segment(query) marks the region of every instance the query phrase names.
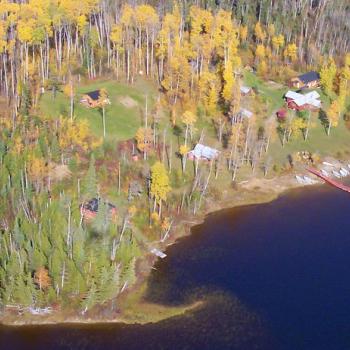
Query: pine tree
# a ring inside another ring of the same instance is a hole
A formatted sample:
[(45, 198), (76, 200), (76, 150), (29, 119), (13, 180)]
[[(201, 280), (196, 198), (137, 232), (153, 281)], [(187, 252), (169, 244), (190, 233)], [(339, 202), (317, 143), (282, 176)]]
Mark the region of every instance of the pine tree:
[(75, 231), (73, 235), (73, 259), (77, 266), (77, 267), (81, 269), (83, 265), (85, 260), (84, 239), (86, 233), (82, 227), (83, 226), (79, 226)]
[(21, 108), (20, 111), (21, 114), (26, 116), (30, 114), (29, 113), (31, 106), (32, 103), (30, 93), (30, 89), (28, 85), (29, 84), (24, 84), (22, 88)]
[(101, 198), (99, 201), (97, 214), (93, 221), (93, 227), (96, 232), (105, 234), (107, 232), (110, 220), (109, 215), (109, 211), (108, 206)]
[(88, 170), (85, 176), (82, 181), (82, 192), (83, 196), (85, 199), (89, 199), (93, 198), (97, 196), (97, 179), (95, 167), (95, 159), (93, 153), (90, 158), (90, 161)]
[(135, 271), (136, 263), (136, 259), (134, 258), (132, 258), (124, 268), (123, 270), (122, 279), (125, 284), (126, 282), (128, 286), (132, 286), (135, 283), (136, 279), (136, 269)]
[(29, 286), (25, 283), (24, 278), (26, 277), (21, 274), (16, 276), (15, 281), (15, 287), (13, 293), (13, 298), (16, 303), (25, 306), (30, 306), (34, 304), (34, 300), (30, 286)]
[(98, 295), (97, 293), (98, 289), (96, 284), (93, 280), (92, 282), (86, 296), (83, 300), (81, 304), (83, 310), (83, 314), (84, 313), (93, 307), (98, 301)]

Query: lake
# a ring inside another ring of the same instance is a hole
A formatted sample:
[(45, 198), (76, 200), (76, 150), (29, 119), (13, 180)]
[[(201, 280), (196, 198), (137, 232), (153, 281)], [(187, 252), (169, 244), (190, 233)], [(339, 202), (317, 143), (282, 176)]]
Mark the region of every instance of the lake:
[(198, 310), (154, 324), (144, 325), (122, 325), (118, 324), (94, 325), (32, 326), (18, 328), (0, 327), (0, 349), (209, 349), (264, 349), (275, 350), (350, 349), (350, 231), (349, 220), (350, 198), (349, 194), (324, 186), (293, 191), (270, 203), (225, 210), (208, 216), (203, 224), (192, 228), (192, 236), (181, 239), (167, 250), (167, 258), (158, 262), (151, 274), (147, 299), (154, 302), (175, 305), (201, 300), (205, 303)]

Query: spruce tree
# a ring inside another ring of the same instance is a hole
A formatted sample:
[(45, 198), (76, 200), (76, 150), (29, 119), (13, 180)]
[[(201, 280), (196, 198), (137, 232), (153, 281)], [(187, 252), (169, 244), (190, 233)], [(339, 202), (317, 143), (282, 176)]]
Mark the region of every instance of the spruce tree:
[(15, 302), (21, 305), (25, 306), (29, 306), (33, 305), (34, 302), (32, 292), (30, 288), (31, 287), (27, 285), (24, 280), (25, 276), (21, 274), (16, 276), (15, 281), (15, 285), (13, 293), (13, 298)]
[(73, 259), (78, 268), (81, 269), (83, 265), (85, 259), (84, 242), (84, 238), (86, 234), (81, 226), (79, 226), (75, 231), (73, 235)]
[(20, 110), (20, 114), (26, 116), (30, 113), (29, 112), (31, 105), (32, 101), (31, 100), (30, 90), (28, 84), (24, 84), (22, 90), (21, 103)]
[(89, 199), (93, 198), (97, 196), (97, 179), (95, 167), (95, 159), (93, 154), (92, 153), (90, 160), (90, 162), (88, 170), (82, 182), (82, 188), (81, 188), (84, 199)]
[(98, 233), (103, 233), (104, 235), (107, 231), (109, 224), (109, 216), (108, 218), (109, 213), (108, 206), (103, 200), (99, 200), (98, 209), (96, 217), (94, 218), (93, 225), (94, 230)]
[(83, 300), (81, 304), (83, 313), (92, 308), (97, 302), (98, 301), (97, 296), (97, 287), (95, 282), (93, 281), (88, 291), (86, 296)]
[(123, 275), (123, 280), (124, 284), (126, 281), (129, 287), (130, 286), (134, 284), (136, 280), (136, 259), (137, 258), (133, 257), (124, 268)]
[(51, 160), (55, 162), (59, 162), (60, 158), (60, 149), (57, 137), (56, 135), (53, 135), (51, 141), (50, 150), (51, 156)]

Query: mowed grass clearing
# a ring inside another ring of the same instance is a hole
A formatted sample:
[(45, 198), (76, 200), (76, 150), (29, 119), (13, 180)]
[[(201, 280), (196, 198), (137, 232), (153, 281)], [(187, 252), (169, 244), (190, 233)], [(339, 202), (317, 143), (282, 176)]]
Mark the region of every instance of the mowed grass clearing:
[(244, 83), (248, 86), (257, 89), (258, 93), (264, 98), (265, 98), (268, 104), (268, 116), (279, 109), (284, 106), (284, 102), (283, 98), (284, 94), (288, 91), (288, 87), (279, 88), (278, 86), (274, 87), (269, 85), (258, 77), (253, 72), (244, 71)]
[[(75, 118), (88, 120), (92, 132), (100, 137), (103, 135), (102, 112), (97, 108), (94, 109), (85, 107), (79, 103), (81, 97), (84, 93), (104, 88), (107, 90), (112, 105), (106, 106), (106, 138), (110, 141), (121, 141), (129, 139), (135, 136), (136, 131), (141, 124), (144, 117), (146, 95), (148, 99), (148, 106), (150, 111), (154, 102), (157, 90), (153, 83), (143, 80), (139, 80), (133, 85), (129, 85), (118, 82), (114, 80), (99, 80), (77, 86), (74, 101), (74, 114)], [(70, 99), (62, 92), (57, 92), (55, 99), (52, 92), (47, 92), (41, 96), (39, 107), (40, 113), (48, 117), (56, 118), (60, 116), (69, 117), (70, 113)], [(126, 99), (132, 101), (129, 105), (123, 101)]]
[[(311, 125), (308, 139), (304, 141), (301, 131), (292, 135), (291, 140), (282, 147), (281, 140), (277, 134), (270, 146), (269, 154), (275, 164), (285, 164), (288, 160), (288, 156), (300, 151), (308, 151), (312, 153), (316, 153), (323, 157), (326, 156), (332, 156), (340, 158), (346, 158), (350, 149), (350, 131), (346, 126), (342, 117), (339, 119), (339, 123), (337, 127), (331, 129), (330, 136), (327, 136), (325, 129), (320, 120), (318, 112), (312, 114), (311, 121)], [(244, 81), (247, 86), (255, 87), (258, 91), (266, 100), (268, 104), (268, 114), (275, 118), (273, 114), (280, 108), (285, 106), (283, 96), (290, 89), (287, 87), (274, 86), (262, 80), (253, 73), (249, 72), (245, 72), (244, 77)], [(315, 90), (320, 94), (320, 98), (322, 102), (323, 109), (327, 110), (330, 102), (329, 97), (326, 96), (321, 89), (311, 89), (310, 91)]]
[(330, 135), (328, 137), (325, 130), (326, 129), (322, 126), (317, 114), (312, 116), (312, 121), (308, 139), (305, 141), (302, 136), (301, 131), (292, 136), (291, 140), (282, 147), (280, 139), (277, 135), (271, 144), (269, 151), (269, 155), (273, 158), (274, 163), (282, 164), (287, 162), (288, 155), (292, 155), (300, 151), (307, 151), (319, 154), (322, 158), (326, 156), (332, 156), (339, 159), (344, 158), (350, 159), (350, 130), (345, 125), (344, 121), (340, 119), (337, 127), (331, 129)]

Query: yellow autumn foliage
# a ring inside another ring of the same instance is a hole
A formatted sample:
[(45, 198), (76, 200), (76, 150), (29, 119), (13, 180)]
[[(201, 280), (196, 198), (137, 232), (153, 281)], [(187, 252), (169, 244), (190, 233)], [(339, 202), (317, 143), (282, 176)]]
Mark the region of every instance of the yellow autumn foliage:
[(89, 125), (87, 120), (71, 120), (66, 118), (60, 117), (60, 127), (58, 131), (58, 138), (59, 144), (62, 149), (80, 147), (86, 151), (97, 147), (101, 144), (101, 140), (97, 139), (93, 137), (90, 131)]
[(151, 171), (151, 184), (150, 191), (151, 195), (155, 198), (156, 202), (159, 203), (166, 200), (168, 192), (170, 192), (171, 188), (168, 175), (166, 170), (164, 166), (161, 162), (157, 162), (152, 166)]
[(28, 163), (27, 168), (29, 177), (33, 180), (39, 180), (43, 178), (47, 175), (48, 171), (48, 169), (46, 166), (45, 158), (37, 157), (35, 155), (30, 155), (28, 159)]
[(186, 155), (189, 151), (189, 147), (188, 146), (183, 144), (183, 145), (180, 146), (179, 151), (180, 155), (182, 156)]

